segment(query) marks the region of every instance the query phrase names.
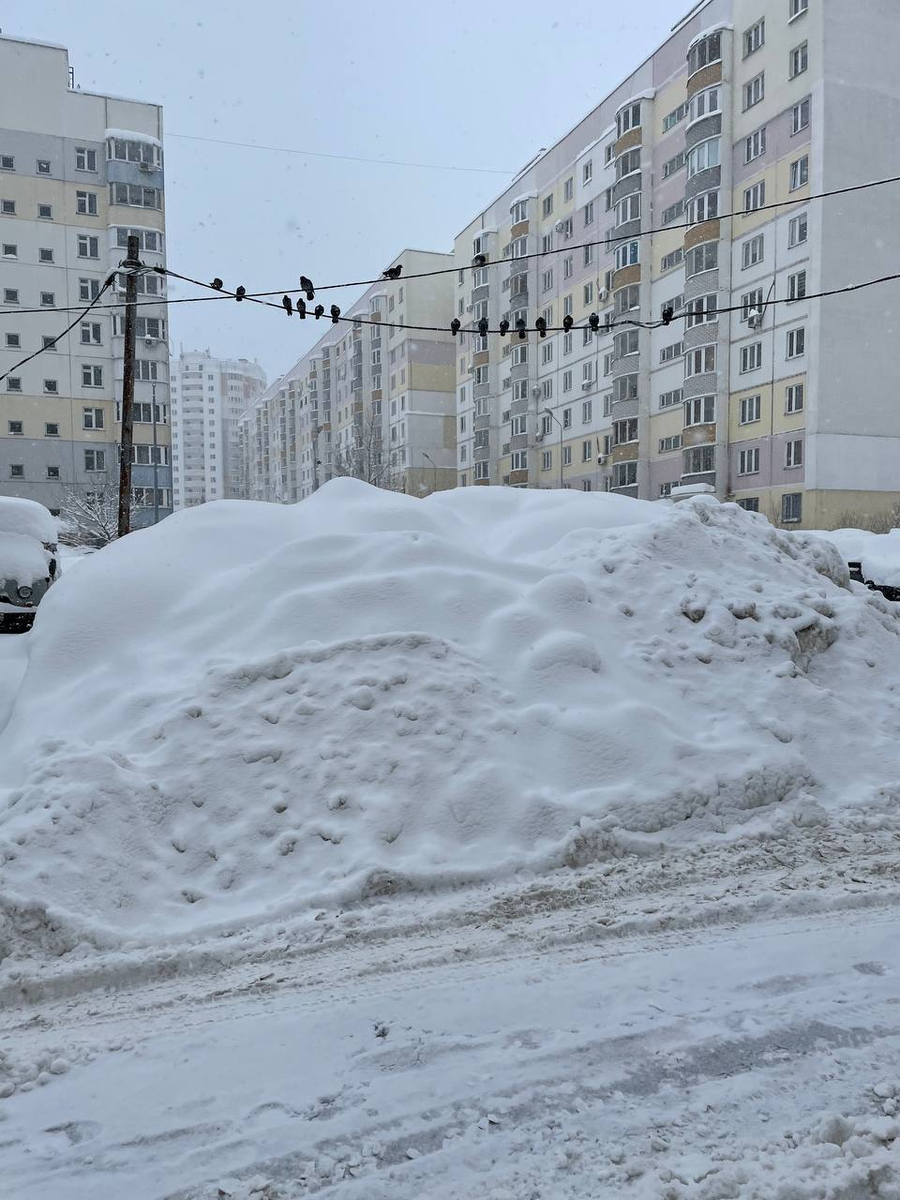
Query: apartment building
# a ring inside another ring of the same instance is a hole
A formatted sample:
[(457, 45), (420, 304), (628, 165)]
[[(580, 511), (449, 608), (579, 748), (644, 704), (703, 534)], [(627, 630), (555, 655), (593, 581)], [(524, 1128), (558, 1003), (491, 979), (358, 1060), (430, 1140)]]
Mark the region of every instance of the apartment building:
[[(456, 485), (456, 453), (454, 401), (454, 345), (448, 328), (453, 297), (453, 255), (406, 249), (391, 263), (402, 270), (401, 278), (374, 283), (343, 315), (351, 319), (334, 324), (325, 316), (322, 336), (294, 367), (264, 391), (243, 415), (241, 444), (248, 498), (288, 503), (304, 499), (330, 478), (346, 474), (386, 488), (420, 496)], [(443, 269), (448, 273), (421, 280), (409, 276)], [(408, 329), (403, 326), (444, 326), (440, 330)]]
[(173, 485), (174, 507), (178, 509), (213, 500), (243, 498), (246, 493), (240, 437), (240, 418), (266, 386), (266, 374), (258, 364), (245, 358), (233, 359), (214, 358), (209, 351), (182, 351), (170, 362)]
[[(900, 107), (900, 80), (891, 60), (899, 22), (893, 0), (867, 0), (864, 16), (853, 0), (700, 0), (660, 47), (557, 144), (536, 159), (456, 237), (455, 313), (464, 326), (456, 347), (458, 485), (600, 488), (650, 500), (700, 489), (764, 513), (777, 525), (832, 527), (842, 514), (886, 511), (900, 496), (900, 415), (893, 400), (895, 370), (890, 345), (892, 285), (821, 299), (811, 294), (884, 275), (895, 233), (896, 185), (815, 201), (810, 195), (896, 173), (896, 120)], [(478, 337), (477, 321), (511, 321), (509, 335)], [(540, 338), (535, 320), (559, 327), (571, 315), (576, 327)], [(659, 322), (670, 309), (676, 316), (656, 329), (627, 322)]]
[[(162, 110), (158, 105), (82, 91), (76, 85), (65, 47), (2, 36), (0, 46), (0, 375), (44, 345), (48, 349), (0, 382), (0, 494), (33, 498), (58, 513), (68, 491), (100, 493), (118, 483), (124, 325), (119, 314), (104, 306), (124, 297), (124, 277), (75, 328), (52, 346), (48, 345), (96, 294), (125, 255), (128, 234), (139, 235), (142, 261), (151, 266), (165, 263), (164, 177), (162, 155)], [(133, 469), (134, 525), (146, 524), (172, 510), (165, 308), (150, 301), (166, 299), (165, 278), (150, 272), (140, 276), (136, 382)]]

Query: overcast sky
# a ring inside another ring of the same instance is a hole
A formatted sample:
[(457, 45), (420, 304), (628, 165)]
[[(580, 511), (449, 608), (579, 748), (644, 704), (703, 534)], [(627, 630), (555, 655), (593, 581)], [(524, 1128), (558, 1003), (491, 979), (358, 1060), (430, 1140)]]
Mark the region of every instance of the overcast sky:
[[(166, 130), (167, 265), (185, 274), (254, 290), (296, 287), (301, 272), (321, 283), (376, 276), (402, 247), (451, 250), (454, 236), (540, 148), (552, 145), (650, 52), (691, 6), (691, 0), (636, 0), (624, 6), (572, 0), (565, 4), (524, 0), (509, 4), (392, 0), (384, 4), (347, 0), (339, 5), (301, 0), (158, 0), (148, 8), (110, 0), (81, 5), (68, 0), (9, 0), (2, 8), (2, 33), (65, 44), (81, 87), (163, 104)], [(257, 358), (271, 379), (288, 369), (315, 339), (316, 329), (257, 306), (217, 301), (170, 309), (170, 340), (173, 348), (209, 348), (214, 355)], [(494, 173), (351, 162), (180, 138), (176, 134), (341, 155), (488, 169)], [(345, 307), (359, 290), (328, 297)]]

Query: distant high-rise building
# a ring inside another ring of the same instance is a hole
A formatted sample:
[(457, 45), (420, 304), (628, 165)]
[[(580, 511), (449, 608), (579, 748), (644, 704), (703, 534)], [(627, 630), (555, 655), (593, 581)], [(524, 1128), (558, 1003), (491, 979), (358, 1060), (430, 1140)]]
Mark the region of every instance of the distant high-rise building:
[[(893, 0), (700, 0), (660, 46), (560, 141), (538, 157), (457, 236), (454, 311), (467, 331), (457, 341), (458, 484), (604, 489), (651, 500), (690, 486), (763, 513), (781, 525), (828, 528), (848, 516), (884, 513), (900, 498), (900, 427), (891, 315), (900, 295), (895, 284), (819, 299), (813, 294), (869, 280), (896, 269), (898, 185), (816, 200), (815, 194), (896, 174), (900, 78), (895, 65), (900, 14)], [(514, 329), (506, 339), (472, 332), (481, 317), (495, 329), (504, 316)], [(555, 328), (572, 316), (576, 328), (540, 339), (533, 327), (540, 316)], [(519, 319), (531, 329), (525, 341), (513, 336)], [(488, 265), (472, 270), (475, 255), (486, 255)]]
[[(128, 234), (139, 235), (141, 260), (152, 267), (165, 264), (165, 233), (161, 106), (76, 89), (65, 47), (2, 36), (0, 46), (0, 375), (46, 344), (47, 350), (15, 370), (0, 384), (0, 493), (38, 500), (55, 512), (64, 507), (67, 491), (98, 494), (118, 486), (123, 336), (121, 309), (114, 315), (103, 306), (124, 298), (124, 275), (70, 333), (48, 346), (89, 302), (125, 255)], [(166, 278), (151, 272), (139, 276), (133, 463), (134, 525), (145, 524), (171, 511), (166, 326), (165, 294)]]
[(246, 491), (240, 441), (240, 417), (267, 385), (265, 373), (258, 364), (247, 359), (214, 358), (208, 351), (183, 351), (171, 363), (173, 485), (175, 508), (182, 508), (213, 500), (245, 497)]

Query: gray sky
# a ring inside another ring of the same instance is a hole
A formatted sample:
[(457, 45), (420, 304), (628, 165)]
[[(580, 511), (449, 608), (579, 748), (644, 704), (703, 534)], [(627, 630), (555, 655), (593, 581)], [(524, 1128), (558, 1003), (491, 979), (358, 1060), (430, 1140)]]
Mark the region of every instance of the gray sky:
[[(403, 246), (449, 251), (455, 234), (543, 146), (550, 146), (650, 52), (691, 6), (691, 0), (636, 0), (621, 6), (572, 0), (563, 5), (521, 0), (512, 5), (396, 0), (383, 4), (351, 0), (338, 5), (304, 0), (157, 0), (149, 9), (109, 0), (80, 5), (67, 0), (9, 0), (3, 7), (2, 32), (66, 44), (81, 87), (164, 104), (169, 265), (187, 275), (259, 291), (297, 285), (301, 272), (320, 283), (375, 276)], [(218, 301), (170, 309), (170, 344), (258, 359), (271, 379), (289, 368), (315, 339), (316, 329), (254, 305)], [(175, 138), (174, 133), (335, 154), (496, 169), (507, 173), (491, 174), (347, 162)], [(328, 297), (345, 307), (360, 289)]]

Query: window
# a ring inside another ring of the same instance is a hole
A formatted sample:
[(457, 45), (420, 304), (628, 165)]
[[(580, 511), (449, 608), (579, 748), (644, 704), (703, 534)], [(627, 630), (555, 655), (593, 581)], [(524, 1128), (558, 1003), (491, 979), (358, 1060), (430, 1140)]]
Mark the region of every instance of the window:
[(103, 370), (101, 366), (83, 364), (81, 369), (82, 375), (82, 385), (88, 387), (103, 387), (103, 382), (102, 374)]
[(24, 478), (24, 464), (10, 464), (10, 474), (11, 478)]
[(689, 76), (713, 62), (721, 61), (721, 33), (717, 31), (708, 35), (690, 47), (688, 54), (688, 70)]
[(615, 252), (615, 269), (620, 270), (628, 266), (637, 265), (640, 261), (640, 242), (634, 239), (633, 241), (625, 242), (617, 246)]
[(78, 235), (77, 242), (77, 257), (99, 259), (99, 238), (95, 236), (82, 235)]
[(489, 465), (487, 461), (483, 461), (479, 462), (475, 462), (473, 477), (476, 480), (487, 480), (489, 477)]
[(581, 461), (584, 463), (592, 461), (592, 450), (593, 444), (591, 439), (587, 439), (582, 442), (582, 450)]
[(746, 269), (761, 262), (764, 256), (764, 234), (759, 234), (749, 239), (743, 243), (742, 250), (742, 269)]
[(660, 363), (666, 363), (682, 356), (684, 349), (684, 345), (682, 341), (678, 341), (662, 348), (660, 352)]
[(159, 189), (141, 185), (116, 182), (110, 184), (110, 204), (157, 209), (161, 209), (161, 193)]
[(637, 418), (628, 418), (614, 422), (613, 427), (613, 445), (619, 445), (634, 442), (638, 440), (638, 422)]
[(513, 471), (527, 469), (527, 451), (516, 451), (511, 454), (511, 459), (510, 466)]
[(748, 163), (761, 156), (766, 152), (766, 127), (764, 126), (745, 139), (745, 149), (744, 162)]
[(613, 351), (616, 358), (620, 359), (631, 354), (635, 354), (639, 352), (639, 329), (630, 329), (615, 335), (613, 345)]
[(806, 284), (807, 274), (805, 270), (789, 275), (788, 282), (788, 297), (789, 301), (796, 301), (805, 298), (806, 294)]
[(695, 94), (689, 102), (689, 119), (691, 123), (719, 111), (721, 106), (720, 99), (720, 85), (716, 85), (703, 90)]
[(809, 155), (805, 155), (790, 164), (790, 190), (793, 191), (807, 184), (809, 180)]
[(544, 472), (552, 469), (553, 454), (551, 450), (544, 450), (542, 453), (542, 463), (541, 468)]
[(802, 356), (805, 351), (805, 327), (800, 327), (787, 332), (786, 343), (786, 358), (792, 358)]
[(789, 61), (790, 65), (789, 76), (793, 78), (807, 70), (808, 66), (808, 43), (805, 41), (790, 51), (790, 57)]
[(787, 385), (785, 392), (785, 414), (793, 414), (803, 411), (804, 407), (804, 384)]
[(630, 285), (617, 291), (615, 299), (615, 305), (616, 313), (620, 314), (638, 309), (640, 304), (640, 289), (639, 285)]
[(563, 372), (562, 381), (562, 388), (563, 394), (572, 391), (573, 381), (573, 377), (571, 369), (569, 369)]
[(688, 278), (707, 270), (717, 269), (718, 263), (718, 242), (706, 242), (692, 248), (686, 254), (686, 274)]
[(745, 293), (741, 297), (741, 315), (740, 320), (743, 322), (747, 321), (751, 312), (761, 313), (763, 305), (763, 288), (757, 288)]
[(664, 134), (674, 127), (684, 119), (688, 110), (688, 103), (684, 102), (663, 118), (662, 129)]
[(584, 205), (583, 216), (583, 222), (584, 226), (590, 226), (594, 221), (594, 202), (592, 201)]
[(628, 222), (639, 219), (641, 215), (641, 198), (640, 193), (632, 193), (619, 202), (616, 207), (616, 225), (619, 226)]
[(613, 465), (612, 484), (613, 488), (627, 487), (636, 485), (637, 481), (637, 461), (630, 461), (628, 462), (617, 463)]
[(571, 446), (565, 446), (563, 449), (563, 466), (571, 466), (572, 462), (572, 450)]
[(105, 451), (93, 449), (84, 449), (84, 468), (86, 472), (105, 471)]
[(590, 361), (582, 363), (582, 381), (583, 385), (591, 385), (594, 380), (594, 364)]
[(745, 213), (749, 213), (757, 210), (765, 205), (765, 179), (744, 190), (743, 207)]
[(15, 171), (15, 161), (14, 156), (0, 155), (0, 170)]
[(565, 408), (563, 411), (563, 418), (562, 423), (564, 429), (570, 428), (572, 424), (572, 408)]
[(662, 393), (659, 398), (659, 407), (662, 409), (676, 406), (682, 403), (683, 397), (683, 389), (679, 388)]
[(675, 450), (680, 449), (682, 445), (682, 440), (681, 435), (672, 435), (659, 439), (659, 447), (658, 452), (663, 453)]
[(54, 252), (52, 248), (39, 248), (39, 263), (53, 263), (54, 259)]
[(563, 354), (567, 355), (572, 352), (573, 344), (573, 336), (571, 331), (564, 333), (563, 342)]
[(759, 446), (740, 450), (738, 457), (738, 475), (744, 475), (755, 474), (759, 472), (760, 454)]
[(89, 407), (83, 408), (83, 424), (82, 428), (86, 430), (99, 430), (104, 428), (104, 412), (103, 408)]
[(683, 248), (680, 247), (661, 258), (661, 271), (664, 272), (672, 269), (678, 265), (683, 261)]
[(96, 172), (97, 168), (97, 154), (96, 150), (82, 147), (76, 147), (75, 151), (76, 161), (76, 170)]
[(589, 305), (593, 303), (594, 295), (594, 286), (593, 281), (586, 283), (583, 287), (583, 301), (584, 305)]
[(52, 206), (48, 204), (38, 204), (37, 209), (37, 215), (39, 219), (52, 220), (53, 217)]
[(741, 499), (736, 502), (738, 506), (746, 511), (753, 512), (759, 512), (759, 497), (749, 497)]
[(808, 237), (808, 213), (803, 213), (791, 219), (789, 223), (789, 248), (806, 242)]
[(702, 170), (718, 166), (720, 162), (720, 138), (714, 138), (700, 143), (689, 151), (686, 158), (687, 170), (687, 178), (691, 178)]
[(4, 243), (2, 246), (2, 251), (3, 257), (12, 258), (16, 258), (18, 253), (17, 244), (12, 244)]
[(553, 361), (554, 341), (549, 341), (544, 343), (541, 348), (542, 354), (542, 364), (545, 365)]
[(7, 333), (5, 336), (5, 343), (7, 348), (15, 349), (20, 348), (21, 344), (20, 334), (16, 333)]
[(59, 423), (45, 423), (45, 437), (59, 437)]
[(761, 395), (755, 395), (740, 400), (740, 424), (744, 425), (760, 421), (761, 417)]
[(564, 240), (570, 239), (573, 235), (573, 218), (570, 216), (565, 218), (563, 223), (562, 236)]
[(617, 114), (616, 122), (617, 124), (617, 137), (621, 137), (624, 133), (633, 128), (640, 126), (641, 122), (641, 106), (639, 102), (628, 105)]
[(740, 353), (740, 373), (746, 373), (760, 368), (762, 364), (762, 342), (755, 342), (741, 348)]
[(20, 436), (24, 434), (23, 422), (20, 420), (10, 420), (8, 423), (8, 433), (12, 436)]
[(16, 209), (16, 204), (14, 200), (8, 199), (3, 199), (0, 202), (0, 211), (4, 215), (15, 215)]
[(663, 163), (662, 170), (662, 177), (667, 178), (674, 174), (685, 166), (686, 160), (686, 151), (680, 151), (675, 155)]
[(765, 23), (764, 19), (760, 19), (743, 34), (743, 58), (747, 57), (762, 47), (765, 41)]
[(46, 307), (51, 307), (55, 306), (55, 293), (49, 292), (40, 292), (40, 305)]
[(801, 438), (787, 442), (785, 449), (785, 468), (789, 469), (800, 468), (803, 464), (803, 442)]
[(58, 394), (58, 384), (56, 379), (44, 379), (43, 384), (43, 389), (46, 394)]
[(524, 257), (527, 251), (527, 239), (524, 235), (511, 241), (509, 249), (510, 255), (513, 259)]
[(810, 111), (811, 99), (808, 97), (792, 108), (792, 135), (795, 135), (810, 125)]
[(589, 423), (592, 419), (592, 400), (583, 401), (582, 408), (582, 423)]
[(4, 290), (4, 303), (8, 305), (17, 304), (19, 303), (19, 294), (18, 289), (6, 288)]
[(550, 216), (553, 211), (553, 204), (554, 198), (552, 193), (543, 199), (542, 206), (542, 214), (545, 218)]
[(710, 345), (689, 350), (685, 356), (685, 377), (688, 378), (696, 375), (716, 372), (716, 345)]
[(572, 201), (574, 194), (574, 177), (569, 177), (564, 182), (564, 202)]
[(553, 288), (553, 269), (542, 271), (541, 285), (544, 292)]
[(613, 403), (618, 403), (630, 400), (636, 399), (638, 395), (638, 375), (634, 374), (618, 376), (613, 382), (613, 391), (612, 395)]
[(21, 392), (22, 390), (21, 377), (8, 376), (6, 381), (7, 385), (7, 391), (12, 392)]
[(640, 149), (636, 148), (625, 152), (619, 156), (616, 162), (616, 177), (617, 181), (629, 175), (640, 171)]
[(98, 212), (97, 196), (96, 193), (83, 191), (76, 191), (76, 214), (97, 216)]
[(49, 335), (43, 335), (42, 340), (42, 348), (51, 351), (56, 351), (56, 342), (59, 340)]
[(711, 293), (688, 302), (687, 309), (686, 327), (690, 328), (704, 323), (715, 322), (718, 318), (718, 303), (716, 294)]
[(38, 159), (36, 163), (37, 174), (51, 174), (51, 164), (49, 160), (42, 160)]
[(781, 514), (782, 522), (787, 523), (798, 523), (802, 518), (802, 494), (798, 493), (786, 494), (782, 496), (782, 509)]
[(662, 211), (661, 222), (664, 226), (674, 221), (684, 214), (685, 208), (685, 201), (680, 199)]
[(510, 436), (526, 435), (527, 431), (527, 416), (523, 414), (511, 418)]
[[(162, 234), (158, 231), (116, 227), (117, 245), (122, 248), (127, 248), (127, 242), (130, 235), (138, 236), (139, 248), (146, 251), (162, 252)], [(381, 311), (380, 307), (372, 311)], [(380, 298), (377, 298), (380, 306)], [(461, 277), (460, 283), (464, 281)], [(464, 275), (460, 271), (460, 276)]]
[(593, 173), (592, 159), (582, 165), (582, 184), (585, 185), (591, 182)]
[(684, 427), (715, 423), (715, 397), (711, 395), (694, 398), (684, 401)]
[(791, 21), (808, 10), (808, 0), (789, 0), (789, 20)]
[(743, 90), (743, 106), (744, 112), (762, 101), (764, 97), (764, 71), (745, 84)]
[(515, 202), (510, 209), (511, 223), (516, 224), (528, 219), (528, 202), (526, 198)]
[[(528, 349), (527, 345), (521, 345), (513, 346), (512, 353), (512, 365), (516, 366), (526, 362), (528, 358)], [(487, 376), (485, 375), (481, 382), (487, 382)], [(476, 382), (480, 381), (476, 377)], [(487, 370), (486, 366), (483, 370)]]

